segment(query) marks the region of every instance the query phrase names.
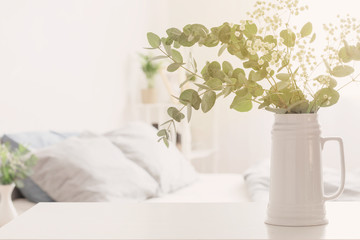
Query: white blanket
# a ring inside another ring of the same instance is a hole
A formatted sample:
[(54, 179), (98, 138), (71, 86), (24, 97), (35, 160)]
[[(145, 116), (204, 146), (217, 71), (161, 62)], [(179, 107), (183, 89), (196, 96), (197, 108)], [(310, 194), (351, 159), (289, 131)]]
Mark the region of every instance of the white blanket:
[[(270, 167), (269, 160), (258, 163), (249, 169), (244, 173), (244, 178), (246, 187), (248, 191), (250, 197), (252, 201), (267, 201), (268, 199), (269, 186), (270, 176)], [(360, 169), (355, 170), (347, 170), (346, 175), (345, 188), (343, 194), (337, 199), (334, 201), (360, 201)], [(336, 169), (328, 168), (324, 168), (323, 172), (324, 186), (325, 193), (329, 195), (333, 193), (337, 190), (340, 183), (340, 170)]]
[[(246, 190), (244, 182), (243, 175), (239, 174), (199, 174), (198, 180), (192, 184), (176, 191), (176, 192), (165, 195), (159, 198), (152, 198), (145, 201), (149, 202), (246, 202), (251, 200)], [(30, 202), (22, 198), (14, 200), (14, 204), (19, 214), (23, 213), (25, 211), (35, 205), (35, 203)]]

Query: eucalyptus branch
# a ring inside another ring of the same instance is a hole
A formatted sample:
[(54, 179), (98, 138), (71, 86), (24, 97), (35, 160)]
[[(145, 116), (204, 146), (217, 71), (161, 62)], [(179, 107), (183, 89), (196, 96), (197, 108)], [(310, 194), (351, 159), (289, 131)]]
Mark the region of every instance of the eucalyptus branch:
[[(166, 29), (167, 36), (162, 38), (153, 33), (147, 33), (148, 40), (152, 49), (158, 49), (168, 58), (174, 62), (167, 67), (168, 71), (173, 72), (181, 68), (186, 71), (187, 77), (184, 83), (191, 82), (200, 88), (182, 90), (179, 99), (184, 106), (180, 109), (173, 107), (168, 109), (168, 113), (175, 121), (169, 122), (168, 131), (175, 122), (179, 122), (186, 116), (181, 112), (187, 106), (188, 115), (194, 109), (200, 109), (205, 113), (211, 109), (220, 95), (227, 96), (232, 93), (236, 93), (230, 107), (240, 112), (246, 112), (252, 109), (253, 103), (257, 103), (266, 109), (279, 114), (286, 113), (302, 113), (316, 112), (319, 108), (332, 106), (337, 103), (340, 96), (338, 92), (350, 83), (355, 82), (359, 74), (344, 85), (335, 90), (337, 80), (351, 75), (355, 71), (350, 62), (360, 61), (360, 43), (349, 45), (345, 41), (344, 32), (353, 32), (360, 40), (360, 34), (352, 31), (354, 24), (360, 29), (360, 24), (355, 24), (353, 18), (339, 19), (340, 27), (332, 24), (324, 27), (327, 32), (327, 42), (322, 54), (326, 70), (321, 73), (319, 66), (309, 44), (315, 40), (316, 36), (311, 22), (306, 22), (299, 31), (290, 25), (290, 18), (309, 7), (300, 5), (298, 0), (280, 0), (268, 2), (258, 1), (254, 4), (255, 10), (250, 14), (250, 20), (241, 20), (239, 24), (233, 25), (226, 22), (217, 27), (207, 28), (200, 24), (188, 24), (181, 30), (174, 28)], [(193, 67), (184, 65), (181, 53), (171, 47), (191, 47), (196, 44), (210, 48), (218, 46), (220, 42), (222, 45), (218, 52), (219, 56), (226, 50), (231, 55), (240, 59), (242, 66), (234, 66), (229, 62), (225, 61), (221, 63), (217, 61), (207, 62), (199, 74), (197, 70), (196, 62), (191, 60)], [(333, 33), (341, 30), (340, 39), (344, 42), (344, 46), (333, 47), (329, 44), (338, 44)], [(204, 80), (202, 84), (193, 82), (198, 78)], [(300, 66), (293, 72), (294, 62)], [(159, 136), (167, 137), (163, 130)], [(320, 72), (318, 77), (312, 77), (316, 72)], [(348, 21), (350, 24), (341, 24)], [(338, 61), (336, 66), (334, 59)], [(308, 70), (306, 63), (310, 65)], [(276, 8), (276, 13), (272, 12)], [(263, 22), (267, 26), (262, 26)]]
[[(184, 69), (186, 71), (195, 76), (199, 78), (204, 79), (203, 77), (190, 70), (182, 65), (180, 67)], [(174, 59), (163, 50), (159, 47), (158, 48), (161, 52), (175, 63), (177, 63)]]

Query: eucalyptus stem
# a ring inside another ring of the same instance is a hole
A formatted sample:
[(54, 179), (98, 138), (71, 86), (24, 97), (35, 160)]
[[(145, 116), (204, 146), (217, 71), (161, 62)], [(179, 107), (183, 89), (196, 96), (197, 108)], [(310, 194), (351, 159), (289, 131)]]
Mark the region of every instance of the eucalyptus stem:
[(336, 90), (339, 91), (350, 84), (354, 82), (356, 82), (356, 80), (360, 75), (360, 73), (358, 74), (348, 82)]
[[(203, 77), (190, 70), (182, 65), (180, 67), (182, 68), (193, 75), (199, 78), (204, 79)], [(158, 48), (161, 52), (175, 63), (177, 62), (169, 55), (159, 47)]]

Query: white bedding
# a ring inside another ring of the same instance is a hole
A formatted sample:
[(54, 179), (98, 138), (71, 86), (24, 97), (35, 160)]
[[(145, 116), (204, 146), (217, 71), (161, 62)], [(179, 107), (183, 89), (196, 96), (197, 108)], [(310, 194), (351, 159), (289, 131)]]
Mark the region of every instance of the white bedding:
[[(270, 162), (271, 161), (267, 160), (254, 165), (244, 173), (245, 181), (245, 185), (251, 201), (261, 202), (268, 201), (270, 182)], [(346, 173), (346, 177), (344, 190), (340, 197), (332, 201), (360, 201), (360, 169), (349, 169)], [(324, 168), (323, 171), (324, 186), (324, 190), (326, 195), (330, 195), (337, 191), (338, 187), (340, 183), (340, 170), (331, 168)]]
[[(196, 182), (173, 193), (165, 195), (159, 198), (153, 198), (145, 201), (152, 202), (241, 202), (250, 201), (250, 198), (248, 194), (244, 184), (243, 175), (239, 174), (199, 174), (199, 178)], [(22, 198), (14, 200), (14, 204), (19, 214), (23, 213), (25, 211), (35, 205), (35, 203), (30, 202)]]
[(243, 175), (239, 174), (199, 174), (199, 179), (194, 183), (171, 194), (165, 195), (159, 198), (153, 198), (146, 201), (153, 202), (239, 202), (250, 201), (247, 191), (244, 184)]

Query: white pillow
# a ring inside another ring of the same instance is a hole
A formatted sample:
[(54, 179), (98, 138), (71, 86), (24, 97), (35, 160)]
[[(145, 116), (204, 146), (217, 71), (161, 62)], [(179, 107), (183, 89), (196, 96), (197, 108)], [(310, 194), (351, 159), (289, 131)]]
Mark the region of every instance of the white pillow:
[(197, 177), (197, 175), (192, 165), (172, 143), (168, 148), (161, 142), (157, 142), (158, 138), (156, 129), (149, 125), (137, 122), (138, 123), (130, 123), (118, 130), (105, 134), (115, 145), (119, 147), (126, 157), (138, 164), (143, 168), (159, 183), (161, 188), (164, 193), (172, 192), (195, 181)]
[(38, 158), (38, 162), (34, 169), (34, 173), (31, 178), (46, 192), (56, 201), (73, 202), (114, 201), (143, 200), (152, 197), (157, 196), (159, 191), (159, 184), (144, 170), (125, 157), (123, 153), (108, 140), (104, 137), (95, 137), (87, 138), (73, 137), (52, 146), (40, 150), (35, 153)]

